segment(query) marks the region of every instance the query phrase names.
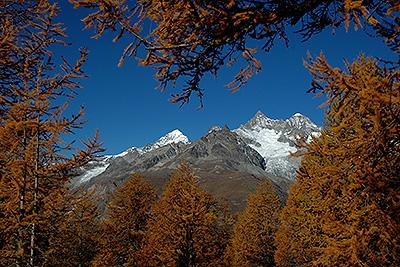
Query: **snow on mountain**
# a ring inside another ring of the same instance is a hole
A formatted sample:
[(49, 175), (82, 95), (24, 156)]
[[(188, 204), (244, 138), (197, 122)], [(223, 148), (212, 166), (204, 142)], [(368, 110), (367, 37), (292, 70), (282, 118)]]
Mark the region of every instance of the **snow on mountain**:
[(110, 160), (113, 156), (105, 156), (100, 158), (102, 159), (100, 160), (89, 162), (85, 169), (82, 169), (83, 173), (83, 175), (79, 176), (78, 183), (84, 183), (88, 181), (92, 178), (103, 173), (110, 164)]
[(213, 132), (217, 132), (221, 130), (222, 128), (219, 126), (213, 126), (207, 131), (206, 135)]
[(285, 120), (275, 120), (267, 117), (259, 110), (255, 116), (244, 125), (241, 125), (238, 129), (232, 130), (245, 140), (248, 144), (265, 158), (267, 171), (276, 175), (294, 179), (299, 165), (300, 161), (289, 157), (290, 152), (297, 152), (296, 137), (302, 136), (309, 142), (313, 136), (319, 136), (322, 127), (316, 125), (307, 117), (299, 113), (294, 114), (291, 118)]
[(312, 134), (317, 135), (321, 129), (317, 126), (308, 118), (298, 113), (297, 113), (285, 121), (281, 120), (276, 120), (268, 118), (259, 111), (258, 111), (254, 118), (249, 121), (245, 125), (241, 125), (238, 129), (232, 130), (235, 132), (247, 141), (251, 147), (261, 154), (264, 158), (279, 158), (289, 156), (291, 152), (297, 152), (296, 143), (296, 136), (300, 135), (307, 139)]
[(82, 169), (83, 175), (76, 178), (75, 182), (82, 183), (86, 182), (95, 177), (103, 173), (114, 159), (118, 158), (122, 158), (129, 162), (134, 159), (143, 154), (164, 146), (175, 143), (181, 142), (185, 144), (189, 144), (190, 142), (187, 136), (177, 129), (161, 137), (155, 142), (151, 144), (148, 144), (143, 147), (139, 148), (134, 147), (130, 148), (123, 152), (116, 155), (101, 156), (97, 161), (89, 162), (84, 171)]
[(291, 152), (295, 152), (296, 148), (290, 146), (290, 144), (279, 141), (280, 136), (280, 132), (275, 131), (277, 130), (263, 128), (258, 126), (255, 126), (250, 129), (240, 128), (233, 131), (236, 133), (249, 143), (249, 146), (256, 150), (261, 155), (265, 158), (269, 158), (284, 157), (290, 155), (289, 151)]
[(137, 150), (139, 150), (141, 154), (146, 153), (161, 147), (168, 145), (168, 144), (177, 143), (181, 142), (185, 144), (189, 144), (190, 142), (187, 136), (185, 136), (182, 132), (177, 129), (165, 135), (158, 139), (155, 143), (151, 144), (148, 144)]
[[(322, 127), (316, 125), (307, 117), (298, 112), (288, 119), (284, 120), (277, 120), (266, 117), (261, 111), (258, 111), (255, 116), (244, 125), (242, 125), (237, 129), (233, 130), (236, 134), (240, 136), (240, 140), (244, 141), (244, 146), (249, 146), (260, 154), (263, 159), (264, 169), (268, 172), (276, 176), (288, 178), (294, 181), (301, 159), (294, 157), (290, 157), (290, 153), (299, 151), (295, 141), (298, 136), (302, 136), (306, 141), (311, 141), (312, 137), (320, 134)], [(177, 129), (159, 138), (156, 142), (144, 146), (140, 148), (133, 147), (117, 155), (100, 157), (98, 161), (92, 162), (82, 171), (82, 175), (76, 178), (74, 182), (81, 183), (86, 182), (106, 171), (109, 166), (120, 161), (125, 164), (131, 164), (144, 154), (168, 145), (182, 143), (186, 145), (192, 144), (188, 138)], [(204, 137), (217, 136), (223, 130), (226, 132), (231, 132), (226, 126), (222, 128), (218, 126), (214, 126), (209, 129)], [(217, 143), (214, 149), (222, 155), (221, 149), (215, 149), (222, 145)], [(227, 153), (233, 152), (223, 150)], [(147, 165), (143, 162), (143, 166)]]
[(119, 154), (112, 156), (115, 157), (123, 157), (135, 151), (139, 153), (139, 155), (146, 153), (169, 144), (181, 142), (185, 144), (189, 144), (190, 142), (187, 136), (186, 136), (179, 130), (177, 129), (161, 137), (155, 142), (151, 144), (148, 144), (143, 147), (139, 148), (133, 147)]

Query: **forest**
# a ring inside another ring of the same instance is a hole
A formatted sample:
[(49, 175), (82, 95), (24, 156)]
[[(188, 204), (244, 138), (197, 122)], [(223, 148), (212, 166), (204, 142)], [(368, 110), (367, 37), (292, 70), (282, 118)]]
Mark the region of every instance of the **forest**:
[[(309, 142), (299, 139), (297, 145), (307, 149), (305, 153), (294, 155), (303, 157), (296, 179), (285, 205), (276, 194), (270, 180), (265, 179), (247, 199), (246, 209), (240, 214), (231, 214), (224, 200), (205, 191), (190, 164), (182, 161), (159, 195), (140, 174), (131, 175), (112, 193), (105, 209), (97, 205), (100, 201), (97, 190), (71, 189), (69, 181), (104, 149), (97, 131), (78, 148), (64, 137), (85, 126), (84, 107), (72, 115), (66, 116), (68, 105), (82, 88), (80, 81), (87, 76), (82, 70), (89, 52), (83, 47), (75, 64), (64, 59), (59, 66), (55, 63), (54, 46), (68, 44), (65, 27), (54, 21), (60, 11), (56, 1), (46, 0), (0, 1), (0, 4), (0, 229), (0, 266), (301, 266), (400, 266), (400, 60), (390, 62), (377, 58), (361, 55), (352, 62), (345, 61), (345, 69), (331, 67), (323, 54), (314, 58), (310, 54), (304, 64), (312, 76), (310, 92), (324, 99), (324, 131)], [(87, 28), (94, 28), (97, 38), (108, 31), (115, 32), (115, 41), (129, 37), (134, 40), (126, 49), (120, 60), (138, 60), (141, 66), (153, 67), (160, 90), (166, 90), (183, 78), (185, 86), (180, 93), (172, 94), (171, 102), (185, 105), (194, 93), (202, 105), (202, 96), (207, 93), (201, 87), (201, 79), (207, 72), (216, 75), (220, 69), (242, 60), (242, 67), (228, 86), (232, 92), (237, 90), (261, 69), (256, 50), (248, 47), (248, 40), (261, 42), (263, 52), (268, 52), (277, 39), (287, 40), (287, 32), (295, 27), (305, 43), (312, 36), (322, 31), (353, 27), (363, 31), (372, 38), (381, 38), (396, 57), (400, 51), (400, 2), (396, 0), (218, 0), (214, 1), (202, 0), (68, 0), (78, 9), (86, 9), (91, 12), (84, 20)], [(148, 35), (143, 30), (150, 21), (156, 25)]]

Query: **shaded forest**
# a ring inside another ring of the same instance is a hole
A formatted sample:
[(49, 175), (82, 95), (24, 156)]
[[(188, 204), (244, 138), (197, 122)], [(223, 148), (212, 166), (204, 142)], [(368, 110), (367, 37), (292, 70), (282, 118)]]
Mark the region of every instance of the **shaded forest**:
[[(245, 212), (231, 215), (225, 201), (203, 190), (194, 171), (186, 162), (181, 163), (165, 186), (163, 194), (159, 196), (140, 174), (133, 175), (114, 191), (104, 213), (98, 206), (99, 197), (96, 191), (70, 190), (68, 181), (103, 149), (97, 130), (92, 137), (82, 141), (84, 149), (77, 148), (62, 138), (85, 125), (83, 108), (69, 117), (64, 114), (68, 105), (81, 88), (79, 81), (86, 77), (81, 69), (87, 55), (86, 49), (82, 49), (75, 64), (65, 61), (55, 67), (52, 47), (66, 44), (66, 30), (53, 20), (61, 10), (51, 0), (0, 1), (1, 36), (0, 49), (0, 266), (351, 266), (400, 266), (400, 114), (399, 61), (389, 62), (361, 55), (343, 69), (331, 67), (323, 54), (315, 58), (310, 56), (304, 64), (313, 77), (310, 92), (326, 98), (324, 128), (320, 136), (308, 143), (300, 139), (297, 144), (307, 149), (303, 156), (296, 183), (291, 187), (288, 201), (284, 207), (267, 178), (248, 198)], [(201, 77), (207, 72), (216, 75), (220, 68), (242, 61), (242, 68), (228, 85), (234, 92), (261, 69), (255, 50), (247, 46), (246, 41), (253, 39), (260, 41), (266, 53), (278, 38), (287, 39), (286, 32), (297, 24), (304, 41), (321, 31), (343, 27), (358, 27), (374, 38), (382, 38), (395, 55), (399, 55), (400, 18), (400, 1), (378, 1), (329, 0), (269, 1), (231, 0), (207, 1), (177, 1), (143, 0), (138, 1), (72, 0), (76, 8), (88, 8), (92, 13), (83, 21), (100, 36), (106, 31), (116, 31), (116, 40), (129, 36), (135, 40), (125, 50), (120, 63), (142, 51), (147, 57), (138, 59), (141, 65), (154, 67), (161, 90), (183, 78), (187, 84), (181, 93), (172, 95), (172, 102), (185, 104), (194, 92), (202, 103)], [(148, 36), (141, 31), (149, 20), (157, 25)]]

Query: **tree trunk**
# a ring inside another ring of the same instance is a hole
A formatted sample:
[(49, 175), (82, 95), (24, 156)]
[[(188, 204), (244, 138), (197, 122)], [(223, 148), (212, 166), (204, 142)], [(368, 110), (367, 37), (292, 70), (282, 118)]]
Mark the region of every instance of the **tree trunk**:
[[(38, 179), (39, 181), (38, 173), (39, 155), (40, 151), (39, 144), (40, 140), (39, 138), (40, 128), (39, 130), (40, 120), (38, 115), (37, 121), (38, 125), (37, 126), (37, 142), (36, 146), (35, 167), (34, 187), (33, 206), (33, 215), (37, 215), (37, 210), (38, 190)], [(36, 219), (34, 216), (34, 222), (32, 223), (31, 230), (30, 252), (30, 254), (29, 265), (33, 267), (35, 262), (34, 260), (35, 258), (36, 226), (36, 222), (35, 224)]]
[[(22, 220), (24, 219), (25, 211), (25, 188), (27, 172), (27, 170), (26, 172), (27, 167), (25, 162), (22, 177), (22, 183), (20, 199), (20, 205), (18, 223), (19, 223), (18, 232), (18, 236), (17, 253), (16, 266), (19, 267), (21, 266), (22, 257), (21, 253), (23, 250), (23, 230), (21, 224)], [(23, 142), (24, 150), (25, 152), (27, 147), (26, 134), (26, 129), (24, 129), (23, 134)], [(26, 122), (26, 118), (25, 116), (25, 120)]]

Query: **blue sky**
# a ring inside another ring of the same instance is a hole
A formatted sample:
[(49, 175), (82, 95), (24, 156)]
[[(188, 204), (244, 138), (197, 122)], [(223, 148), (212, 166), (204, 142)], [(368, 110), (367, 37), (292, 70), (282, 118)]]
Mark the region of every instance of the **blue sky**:
[[(307, 116), (318, 125), (322, 125), (324, 111), (318, 107), (324, 99), (313, 99), (314, 95), (305, 93), (310, 87), (312, 77), (303, 65), (303, 61), (307, 56), (307, 50), (313, 55), (319, 55), (322, 50), (331, 66), (343, 68), (343, 58), (351, 62), (361, 53), (387, 58), (394, 57), (381, 39), (368, 37), (362, 30), (356, 32), (351, 28), (347, 34), (344, 29), (336, 30), (335, 35), (328, 29), (304, 43), (300, 42), (300, 37), (289, 33), (290, 47), (286, 48), (284, 42), (277, 42), (270, 52), (259, 51), (255, 56), (261, 61), (263, 70), (255, 76), (237, 92), (231, 94), (224, 85), (230, 82), (235, 74), (235, 69), (225, 67), (221, 69), (217, 81), (212, 77), (205, 77), (201, 84), (204, 89), (203, 108), (198, 111), (199, 102), (195, 96), (183, 108), (169, 102), (170, 93), (180, 93), (180, 88), (168, 89), (163, 92), (153, 89), (158, 85), (154, 78), (155, 71), (149, 67), (140, 67), (134, 58), (127, 58), (121, 68), (116, 66), (131, 37), (127, 35), (124, 39), (115, 43), (111, 41), (117, 34), (110, 31), (98, 39), (91, 39), (94, 30), (81, 31), (85, 24), (79, 20), (85, 17), (87, 10), (73, 10), (72, 5), (64, 1), (60, 1), (62, 10), (58, 18), (67, 28), (69, 46), (59, 46), (54, 49), (57, 58), (61, 53), (72, 63), (79, 57), (78, 49), (83, 46), (87, 47), (90, 53), (83, 69), (90, 77), (81, 81), (83, 88), (72, 102), (68, 112), (76, 112), (81, 104), (86, 106), (85, 118), (89, 121), (82, 130), (77, 130), (71, 138), (80, 139), (91, 135), (97, 127), (108, 154), (117, 154), (133, 146), (140, 147), (153, 142), (163, 135), (175, 129), (179, 129), (193, 141), (204, 135), (209, 128), (216, 125), (223, 126), (227, 124), (229, 128), (234, 129), (247, 122), (259, 109), (268, 117), (275, 119), (286, 119), (298, 112)], [(262, 43), (254, 42), (254, 46), (262, 47)]]

